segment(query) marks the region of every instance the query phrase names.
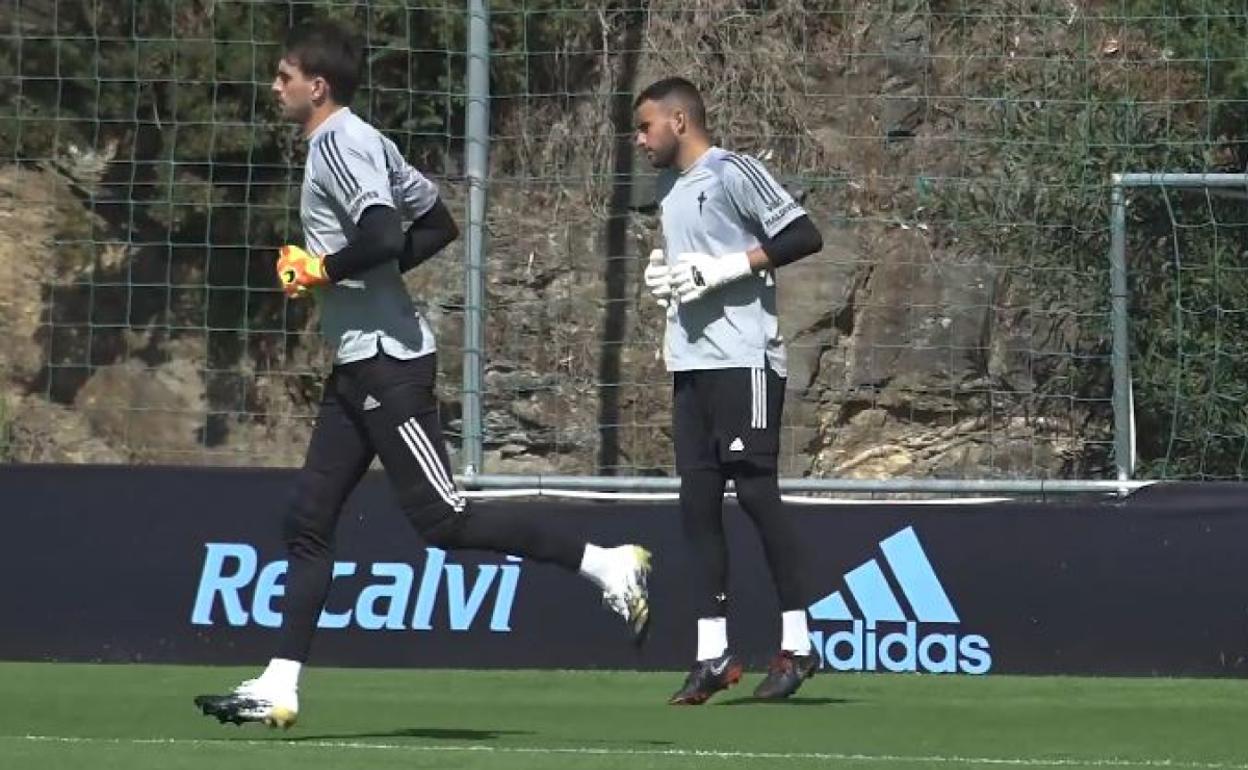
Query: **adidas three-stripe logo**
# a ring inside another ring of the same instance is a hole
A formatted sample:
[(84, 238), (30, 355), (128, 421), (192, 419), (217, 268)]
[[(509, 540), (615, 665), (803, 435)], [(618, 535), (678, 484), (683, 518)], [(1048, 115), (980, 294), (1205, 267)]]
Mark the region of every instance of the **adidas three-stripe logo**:
[[(908, 527), (880, 542), (880, 547), (918, 621), (930, 623), (959, 623), (959, 618), (919, 542), (913, 527)], [(876, 559), (872, 559), (844, 575), (846, 585), (868, 622), (904, 622), (908, 620)], [(809, 610), (812, 617), (821, 620), (854, 620), (840, 591), (836, 591), (812, 605)]]
[(725, 156), (725, 161), (734, 166), (751, 185), (765, 205), (770, 209), (780, 206), (782, 199), (778, 191), (771, 182), (760, 164), (752, 158), (735, 154), (729, 154)]
[(466, 506), (464, 498), (459, 494), (449, 473), (440, 458), (428, 436), (417, 421), (413, 418), (399, 426), (398, 431), (431, 485), (444, 502), (457, 513), (462, 512)]
[(336, 134), (331, 132), (327, 134), (317, 147), (322, 159), (339, 186), (347, 196), (354, 196), (360, 192), (360, 185), (350, 169), (338, 147)]
[[(935, 673), (987, 673), (992, 663), (988, 639), (976, 634), (961, 636), (941, 631), (919, 636), (919, 624), (941, 624), (946, 627), (961, 624), (960, 618), (924, 550), (913, 527), (907, 527), (880, 542), (884, 562), (900, 590), (900, 600), (878, 559), (872, 558), (844, 575), (846, 592), (833, 591), (808, 607), (812, 620), (852, 624), (849, 630), (811, 632), (812, 640), (826, 666), (843, 671), (925, 671)], [(852, 611), (846, 597), (851, 599), (859, 612)]]
[(767, 387), (766, 370), (759, 368), (752, 368), (751, 373), (751, 429), (767, 429)]

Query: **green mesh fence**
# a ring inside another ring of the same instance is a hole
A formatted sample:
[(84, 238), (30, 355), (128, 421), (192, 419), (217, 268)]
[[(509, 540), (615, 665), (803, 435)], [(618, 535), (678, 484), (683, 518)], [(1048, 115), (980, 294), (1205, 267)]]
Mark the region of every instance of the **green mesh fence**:
[[(670, 384), (656, 356), (662, 320), (640, 290), (640, 260), (658, 240), (651, 172), (629, 147), (631, 96), (653, 78), (683, 74), (704, 88), (717, 142), (761, 158), (804, 203), (825, 234), (825, 251), (780, 273), (782, 324), (791, 345), (783, 474), (867, 478), (1099, 478), (1113, 475), (1109, 278), (1109, 177), (1112, 172), (1242, 170), (1247, 16), (1243, 3), (1122, 0), (1115, 2), (588, 2), (512, 0), (491, 3), (491, 122), (483, 401), (486, 473), (671, 474)], [(327, 361), (313, 333), (314, 308), (284, 301), (270, 278), (273, 248), (299, 236), (295, 205), (303, 151), (289, 128), (276, 122), (268, 89), (284, 28), (315, 13), (351, 18), (369, 42), (367, 82), (354, 107), (400, 144), (412, 162), (437, 180), (453, 210), (463, 217), (466, 9), (460, 3), (20, 0), (0, 9), (0, 303), (1, 449), (9, 460), (296, 465)], [(1129, 214), (1132, 360), (1142, 476), (1229, 478), (1244, 474), (1242, 201), (1199, 193), (1133, 192)], [(438, 332), (447, 436), (458, 451), (463, 313), (462, 247), (458, 244), (408, 279)]]

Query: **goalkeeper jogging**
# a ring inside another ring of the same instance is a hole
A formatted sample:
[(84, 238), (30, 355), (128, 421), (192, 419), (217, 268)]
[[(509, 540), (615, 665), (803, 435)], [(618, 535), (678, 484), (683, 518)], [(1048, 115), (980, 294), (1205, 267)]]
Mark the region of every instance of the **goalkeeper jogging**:
[(741, 677), (742, 665), (729, 649), (726, 627), (727, 555), (721, 507), (727, 479), (733, 479), (738, 500), (758, 530), (782, 608), (782, 646), (754, 695), (775, 700), (792, 695), (817, 667), (807, 629), (803, 546), (791, 514), (782, 506), (777, 476), (780, 425), (786, 379), (786, 350), (778, 329), (774, 270), (822, 249), (822, 238), (802, 207), (780, 187), (758, 161), (712, 146), (707, 132), (703, 102), (697, 89), (685, 79), (673, 78), (653, 83), (635, 100), (636, 142), (654, 166), (663, 169), (658, 190), (665, 250), (656, 250), (644, 274), (647, 287), (667, 313), (664, 359), (673, 376), (673, 425), (683, 527), (692, 562), (689, 572), (697, 616), (697, 658), (682, 687), (669, 699), (672, 704), (700, 704)]
[[(602, 548), (499, 511), (473, 509), (460, 495), (452, 480), (434, 393), (436, 362), (432, 329), (417, 312), (400, 275), (436, 253), (457, 236), (457, 230), (433, 183), (406, 163), (393, 143), (347, 108), (357, 88), (362, 52), (353, 36), (339, 25), (322, 23), (297, 28), (290, 34), (272, 87), (284, 117), (300, 125), (309, 148), (299, 203), (306, 247), (283, 246), (276, 269), (288, 296), (317, 295), (321, 303), (321, 330), (337, 353), (326, 381), (305, 463), (297, 478), (284, 523), (289, 564), (280, 645), (264, 673), (224, 695), (199, 696), (195, 701), (205, 714), (234, 723), (253, 721), (289, 727), (298, 715), (298, 677), (331, 583), (333, 538), (343, 503), (378, 456), (406, 516), (427, 542), (440, 548), (488, 550), (556, 564), (585, 576), (601, 588), (607, 605), (623, 617), (639, 642), (650, 619), (646, 585), (650, 554), (636, 545)], [(413, 220), (404, 232), (403, 219)]]

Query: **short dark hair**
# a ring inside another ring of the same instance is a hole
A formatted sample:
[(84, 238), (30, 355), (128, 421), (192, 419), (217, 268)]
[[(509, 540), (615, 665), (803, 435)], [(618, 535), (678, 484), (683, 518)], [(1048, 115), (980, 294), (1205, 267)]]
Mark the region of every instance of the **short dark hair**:
[(332, 98), (335, 103), (346, 106), (350, 104), (359, 85), (362, 62), (362, 51), (358, 38), (350, 28), (338, 22), (325, 20), (304, 23), (290, 30), (284, 44), (284, 57), (293, 62), (306, 76), (321, 77), (329, 84)]
[(700, 92), (694, 84), (688, 80), (680, 77), (669, 77), (655, 82), (645, 88), (637, 97), (634, 103), (634, 110), (647, 101), (663, 101), (671, 98), (677, 100), (693, 122), (701, 128), (706, 128), (706, 111)]

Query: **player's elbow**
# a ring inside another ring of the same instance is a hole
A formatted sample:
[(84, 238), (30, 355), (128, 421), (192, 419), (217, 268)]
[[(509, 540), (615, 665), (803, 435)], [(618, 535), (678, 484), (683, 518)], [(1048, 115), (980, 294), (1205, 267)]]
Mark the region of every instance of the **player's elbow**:
[(454, 219), (448, 216), (442, 226), (442, 246), (444, 247), (456, 241), (460, 236), (460, 230)]
[(817, 253), (823, 249), (823, 239), (820, 230), (811, 223), (810, 224), (807, 256), (813, 254)]
[(822, 235), (809, 217), (803, 217), (792, 224), (793, 234), (793, 261), (803, 259), (820, 251), (823, 246)]
[(773, 266), (777, 268), (789, 265), (821, 250), (823, 246), (822, 236), (808, 216), (802, 216), (789, 225), (769, 243), (764, 248)]
[(439, 249), (457, 240), (460, 236), (460, 230), (454, 218), (449, 209), (442, 200), (438, 199), (427, 217), (431, 226), (438, 231), (440, 244)]
[(431, 256), (456, 240), (460, 234), (459, 228), (445, 203), (439, 198), (425, 214), (414, 222), (410, 231), (419, 245), (423, 258)]

